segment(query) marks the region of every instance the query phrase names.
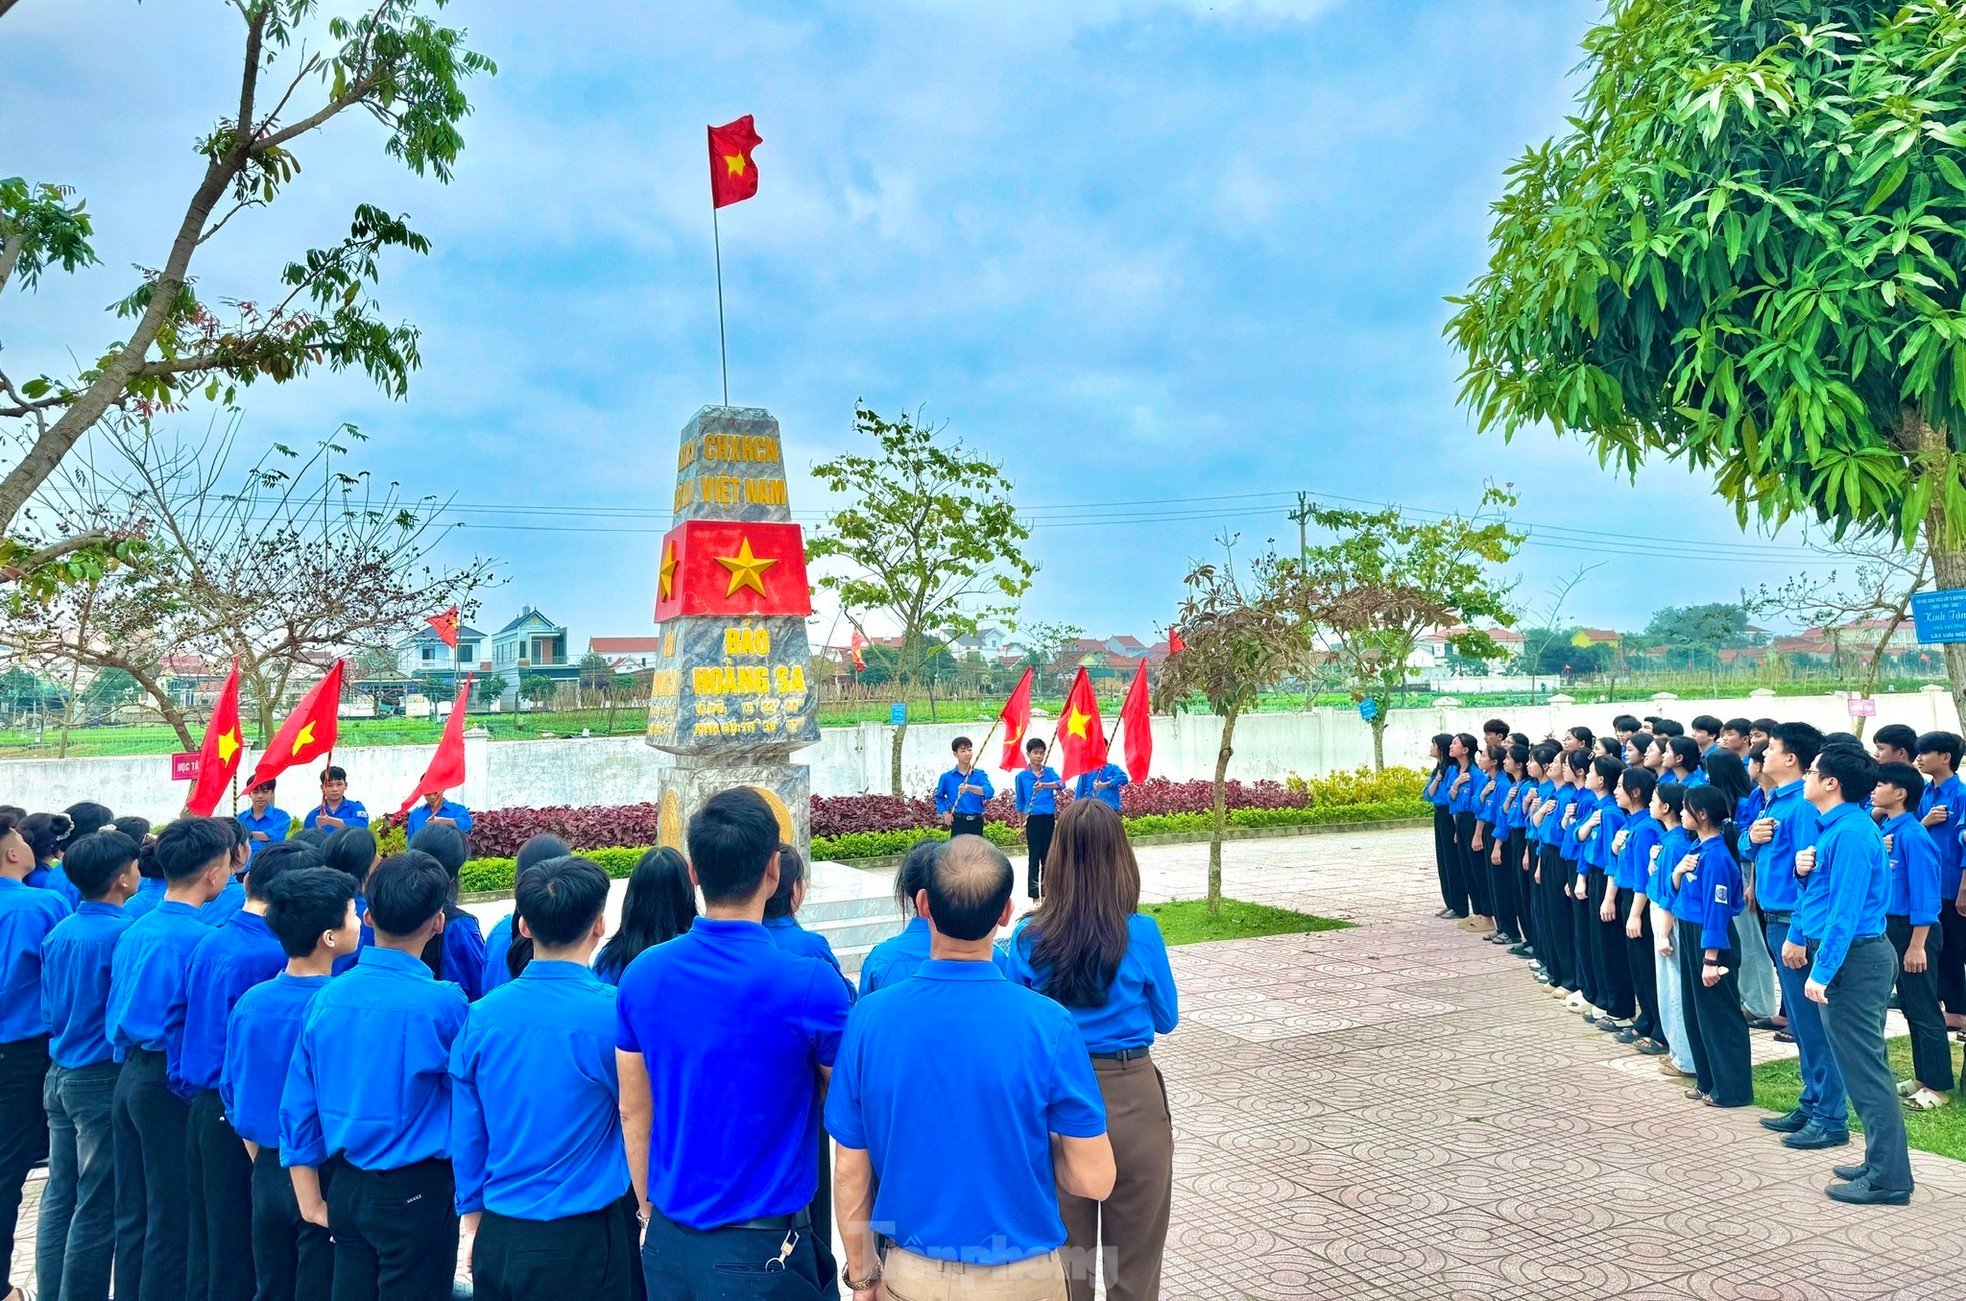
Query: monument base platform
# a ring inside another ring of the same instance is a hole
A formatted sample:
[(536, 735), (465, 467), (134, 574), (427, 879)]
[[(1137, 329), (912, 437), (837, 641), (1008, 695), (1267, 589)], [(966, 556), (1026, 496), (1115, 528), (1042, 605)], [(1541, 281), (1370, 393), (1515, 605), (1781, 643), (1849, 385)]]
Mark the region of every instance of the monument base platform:
[(859, 869), (828, 860), (810, 864), (807, 895), (798, 917), (801, 926), (825, 937), (848, 974), (858, 973), (862, 958), (878, 943), (900, 932), (905, 924), (893, 896), (893, 869)]

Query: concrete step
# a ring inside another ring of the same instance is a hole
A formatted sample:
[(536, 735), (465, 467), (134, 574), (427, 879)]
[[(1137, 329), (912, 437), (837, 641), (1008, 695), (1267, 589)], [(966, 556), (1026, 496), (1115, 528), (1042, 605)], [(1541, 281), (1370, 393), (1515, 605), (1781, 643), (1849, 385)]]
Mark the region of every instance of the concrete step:
[(801, 926), (825, 937), (847, 973), (857, 974), (862, 958), (877, 944), (902, 930), (904, 923), (893, 897), (893, 869), (859, 869), (835, 862), (822, 860), (809, 865), (807, 895), (798, 915)]

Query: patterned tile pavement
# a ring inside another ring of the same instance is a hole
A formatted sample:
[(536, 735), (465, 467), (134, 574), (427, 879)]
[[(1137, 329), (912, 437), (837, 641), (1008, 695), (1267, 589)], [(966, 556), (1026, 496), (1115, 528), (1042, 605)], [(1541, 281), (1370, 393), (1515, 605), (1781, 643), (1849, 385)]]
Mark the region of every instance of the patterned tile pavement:
[[(1914, 1152), (1920, 1189), (1909, 1209), (1842, 1208), (1820, 1195), (1832, 1158), (1786, 1151), (1755, 1124), (1755, 1111), (1718, 1112), (1685, 1102), (1679, 1089), (1544, 996), (1507, 952), (1436, 920), (1430, 832), (1400, 830), (1234, 843), (1224, 851), (1227, 894), (1357, 921), (1354, 930), (1188, 947), (1174, 953), (1184, 1025), (1157, 1048), (1176, 1123), (1175, 1199), (1163, 1290), (1168, 1298), (1496, 1298), (1549, 1301), (1604, 1297), (1801, 1301), (1871, 1298), (1966, 1301), (1966, 1236), (1951, 1221), (1966, 1211), (1966, 1165)], [(1205, 881), (1205, 846), (1143, 848), (1143, 880), (1150, 899), (1195, 897)], [(31, 1185), (12, 1278), (28, 1283), (38, 1178)]]

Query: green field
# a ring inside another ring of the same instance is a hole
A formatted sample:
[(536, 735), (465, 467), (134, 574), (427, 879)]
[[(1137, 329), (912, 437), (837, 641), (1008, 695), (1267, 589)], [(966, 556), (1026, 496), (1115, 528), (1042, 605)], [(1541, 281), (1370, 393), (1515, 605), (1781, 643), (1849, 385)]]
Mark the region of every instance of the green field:
[(1244, 939), (1283, 934), (1308, 933), (1350, 928), (1354, 923), (1258, 904), (1224, 898), (1217, 914), (1210, 916), (1204, 899), (1145, 905), (1142, 911), (1155, 918), (1169, 947), (1220, 940)]

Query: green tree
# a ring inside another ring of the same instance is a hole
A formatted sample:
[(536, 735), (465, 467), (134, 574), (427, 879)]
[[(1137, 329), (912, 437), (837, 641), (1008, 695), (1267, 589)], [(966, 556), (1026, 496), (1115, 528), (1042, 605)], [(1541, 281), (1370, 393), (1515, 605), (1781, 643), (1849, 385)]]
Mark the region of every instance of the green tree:
[(1340, 608), (1350, 617), (1330, 621), (1325, 630), (1340, 688), (1357, 703), (1372, 701), (1369, 720), (1376, 768), (1384, 769), (1384, 731), (1420, 640), (1430, 630), (1460, 629), (1448, 643), (1460, 655), (1484, 661), (1497, 657), (1501, 650), (1489, 633), (1473, 627), (1477, 620), (1506, 624), (1512, 620), (1509, 603), (1511, 588), (1496, 571), (1513, 557), (1525, 536), (1511, 527), (1508, 514), (1518, 499), (1509, 489), (1488, 487), (1473, 514), (1419, 522), (1395, 507), (1370, 511), (1305, 505), (1309, 522), (1329, 533), (1331, 540), (1318, 545), (1303, 544), (1300, 562), (1316, 584), (1328, 590), (1374, 594), (1374, 599), (1349, 602)]
[(129, 672), (117, 668), (110, 668), (97, 673), (81, 693), (82, 702), (105, 712), (121, 705), (135, 701), (141, 693), (140, 685)]
[(489, 672), (475, 679), (474, 696), (478, 704), (483, 707), (488, 707), (502, 699), (511, 684), (508, 678), (497, 672)]
[[(22, 512), (79, 441), (113, 408), (161, 409), (192, 399), (231, 402), (238, 387), (258, 381), (285, 382), (320, 368), (362, 370), (389, 396), (401, 398), (420, 359), (415, 327), (387, 322), (369, 293), (379, 281), (381, 256), (392, 250), (427, 251), (428, 243), (404, 218), (367, 202), (356, 205), (345, 237), (289, 260), (275, 283), (222, 298), (201, 296), (191, 269), (194, 256), (239, 214), (273, 204), (299, 170), (299, 144), (338, 116), (367, 116), (381, 125), (382, 150), (416, 173), (448, 181), (463, 144), (458, 125), (471, 109), (463, 87), (472, 76), (496, 71), (490, 59), (465, 47), (463, 31), (442, 26), (432, 17), (446, 0), (382, 0), (361, 4), (315, 0), (232, 0), (241, 22), (242, 52), (236, 94), (209, 132), (193, 144), (204, 165), (182, 211), (168, 217), (156, 260), (112, 309), (123, 322), (120, 339), (47, 350), (81, 358), (74, 370), (17, 378), (0, 371), (0, 427), (23, 451), (0, 478), (0, 579), (44, 596), (59, 580), (87, 578), (133, 552), (134, 537), (93, 532), (47, 537)], [(70, 272), (95, 262), (93, 223), (82, 201), (60, 184), (0, 178), (0, 294), (13, 282), (30, 291), (42, 286), (51, 270)], [(316, 49), (308, 39), (322, 30), (328, 43)]]
[(1665, 647), (1688, 667), (1710, 667), (1717, 670), (1721, 649), (1748, 645), (1748, 614), (1745, 606), (1737, 603), (1709, 603), (1687, 607), (1666, 607), (1654, 612), (1643, 635), (1649, 645)]
[[(1587, 82), (1568, 134), (1530, 149), (1513, 167), (1497, 212), (1490, 265), (1461, 299), (1448, 331), (1465, 356), (1464, 396), (1482, 427), (1510, 433), (1543, 422), (1590, 441), (1602, 461), (1628, 473), (1658, 457), (1706, 471), (1743, 522), (1818, 518), (1836, 534), (1886, 534), (1929, 547), (1939, 588), (1966, 587), (1966, 341), (1959, 268), (1966, 265), (1966, 8), (1956, 3), (1718, 4), (1705, 0), (1612, 0), (1606, 21), (1585, 38)], [(1955, 698), (1966, 711), (1966, 644), (1945, 648)]]
[(558, 684), (554, 678), (546, 674), (529, 673), (520, 675), (518, 693), (521, 698), (537, 708), (552, 701), (557, 694)]
[(1059, 688), (1059, 676), (1055, 671), (1059, 657), (1064, 648), (1084, 636), (1083, 629), (1076, 625), (1060, 622), (1033, 622), (1021, 631), (1021, 638), (1026, 647), (1025, 662), (1035, 669), (1034, 686), (1040, 695)]
[[(899, 624), (901, 641), (895, 671), (902, 686), (916, 683), (931, 659), (947, 659), (947, 642), (977, 630), (985, 621), (1010, 619), (1037, 569), (1023, 554), (1029, 531), (1018, 519), (1011, 500), (1013, 485), (998, 465), (943, 437), (946, 426), (927, 425), (918, 414), (891, 421), (856, 403), (855, 432), (874, 444), (869, 452), (849, 452), (813, 466), (814, 477), (845, 503), (832, 511), (808, 549), (811, 558), (844, 560), (846, 569), (823, 572), (817, 583), (837, 594), (846, 610), (885, 610)], [(891, 757), (892, 791), (901, 795), (904, 726), (895, 729)], [(926, 677), (932, 709), (935, 674)]]

